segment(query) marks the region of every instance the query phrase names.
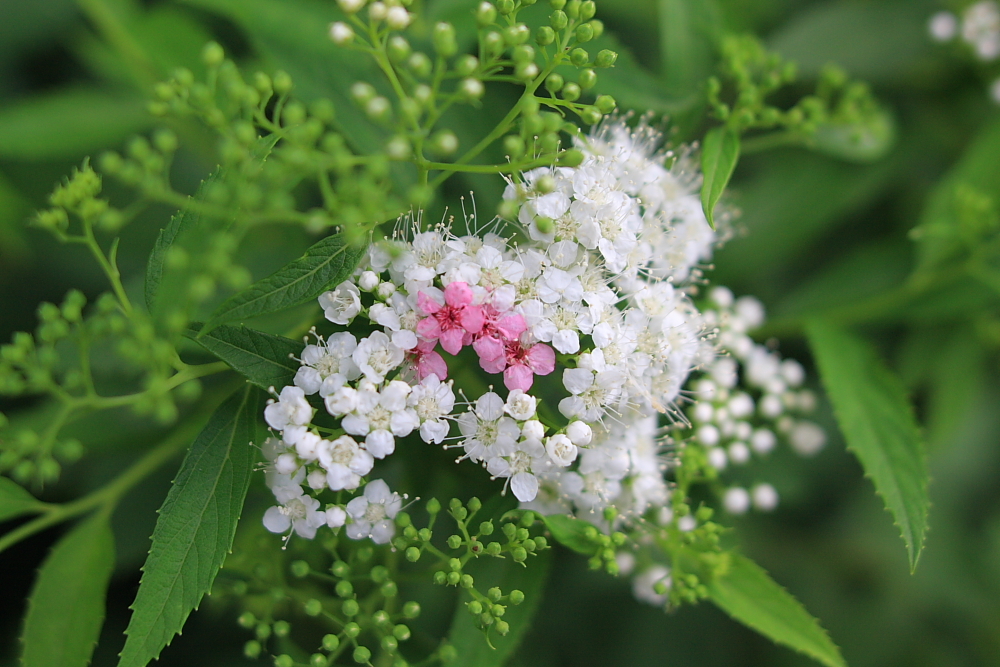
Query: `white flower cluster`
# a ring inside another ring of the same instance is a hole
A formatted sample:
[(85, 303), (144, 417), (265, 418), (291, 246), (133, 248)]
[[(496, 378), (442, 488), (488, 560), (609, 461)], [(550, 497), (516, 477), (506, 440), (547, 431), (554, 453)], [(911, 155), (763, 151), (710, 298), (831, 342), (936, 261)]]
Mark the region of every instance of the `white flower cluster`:
[[(615, 119), (579, 145), (586, 157), (580, 166), (536, 169), (504, 192), (528, 239), (517, 242), (499, 233), (501, 226), (460, 236), (445, 225), (426, 231), (411, 217), (393, 239), (374, 244), (352, 278), (318, 298), (326, 319), (344, 330), (306, 345), (292, 386), (283, 387), (264, 412), (267, 423), (281, 437), (268, 440), (268, 482), (278, 503), (264, 516), (267, 529), (311, 538), (323, 523), (356, 539), (389, 542), (401, 500), (382, 480), (367, 481), (378, 461), (391, 456), (406, 436), (461, 450), (460, 458), (481, 465), (525, 506), (546, 513), (577, 512), (591, 517), (612, 505), (623, 520), (672, 520), (664, 443), (701, 442), (720, 469), (773, 446), (776, 432), (793, 434), (805, 422), (781, 422), (785, 412), (805, 405), (801, 366), (779, 360), (745, 334), (764, 318), (756, 300), (735, 300), (727, 289), (713, 291), (714, 306), (702, 314), (694, 303), (690, 286), (720, 240), (706, 222), (699, 199), (700, 176), (690, 170), (688, 156), (654, 151), (659, 135), (642, 122), (635, 131)], [(504, 385), (458, 402), (449, 375), (459, 354), (477, 360), (482, 371)], [(675, 426), (689, 419), (676, 405), (693, 369), (706, 372), (697, 388), (702, 401), (688, 412), (698, 429), (691, 439), (660, 422), (664, 413)], [(744, 380), (759, 400), (737, 387), (736, 359), (744, 365)], [(693, 516), (675, 519), (682, 531), (695, 528)], [(319, 496), (335, 491), (337, 501), (320, 508)], [(539, 408), (543, 398), (563, 417)], [(712, 428), (715, 441), (704, 444)]]
[[(966, 7), (960, 18), (949, 11), (936, 12), (928, 21), (928, 30), (933, 40), (940, 42), (949, 42), (960, 36), (963, 41), (971, 47), (978, 59), (985, 62), (996, 61), (1000, 56), (1000, 6), (995, 0), (981, 0)], [(990, 87), (990, 94), (995, 103), (1000, 104), (1000, 78), (994, 80)]]

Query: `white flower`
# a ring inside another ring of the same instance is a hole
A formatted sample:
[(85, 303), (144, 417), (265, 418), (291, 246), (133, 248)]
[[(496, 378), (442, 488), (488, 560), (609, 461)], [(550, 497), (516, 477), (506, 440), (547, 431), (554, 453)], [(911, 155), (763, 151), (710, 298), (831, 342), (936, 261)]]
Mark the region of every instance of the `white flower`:
[(336, 324), (345, 325), (350, 323), (361, 310), (360, 293), (358, 288), (353, 282), (344, 281), (333, 290), (323, 293), (318, 299), (319, 305), (323, 308), (326, 319)]
[(507, 456), (513, 453), (520, 430), (515, 421), (504, 415), (504, 401), (495, 392), (487, 392), (477, 400), (475, 410), (469, 410), (458, 418), (459, 427), (466, 439), (463, 444), (469, 459), (475, 462), (483, 461), (499, 456)]
[(560, 467), (567, 467), (573, 463), (576, 459), (578, 454), (578, 450), (575, 444), (566, 435), (560, 434), (556, 434), (547, 439), (545, 449), (551, 461), (556, 465)]
[[(669, 590), (671, 586), (670, 570), (666, 567), (661, 565), (653, 565), (633, 579), (633, 593), (637, 600), (656, 606), (664, 606), (669, 598)], [(656, 588), (659, 588), (665, 592), (658, 592)]]
[(332, 41), (336, 44), (341, 45), (345, 45), (351, 42), (355, 36), (353, 29), (344, 23), (339, 21), (331, 24), (329, 30), (329, 34)]
[(391, 540), (395, 532), (393, 520), (402, 507), (402, 501), (397, 493), (391, 492), (387, 484), (382, 479), (370, 481), (365, 487), (364, 494), (353, 499), (346, 505), (346, 512), (353, 521), (345, 527), (348, 537), (352, 539), (363, 539), (368, 536), (377, 544), (385, 544)]
[(326, 510), (325, 514), (327, 525), (332, 528), (338, 528), (342, 526), (346, 523), (347, 517), (346, 511), (341, 507), (335, 506)]
[(324, 343), (321, 338), (318, 345), (307, 345), (302, 352), (302, 365), (296, 373), (294, 384), (302, 389), (308, 396), (319, 392), (324, 398), (350, 380), (357, 378), (361, 373), (350, 357), (357, 347), (357, 341), (351, 333), (341, 332), (333, 335)]
[(728, 513), (735, 515), (741, 515), (746, 513), (750, 506), (751, 500), (749, 492), (745, 489), (741, 487), (732, 487), (726, 491), (723, 497), (723, 505)]
[(373, 467), (374, 461), (372, 454), (362, 449), (354, 439), (345, 435), (332, 441), (322, 440), (318, 450), (318, 457), (321, 465), (326, 471), (326, 481), (330, 489), (335, 491), (358, 488), (361, 478), (369, 473)]
[(378, 383), (383, 382), (387, 373), (401, 365), (405, 356), (403, 350), (391, 342), (385, 333), (376, 331), (366, 338), (362, 339), (352, 356), (355, 363), (364, 375), (373, 382)]
[(302, 389), (294, 386), (287, 386), (282, 389), (277, 402), (271, 401), (264, 410), (265, 421), (274, 429), (281, 431), (290, 426), (303, 426), (309, 423), (313, 415), (313, 409), (309, 404)]
[(515, 389), (510, 391), (504, 407), (504, 412), (516, 420), (521, 421), (527, 420), (535, 415), (536, 409), (537, 399), (519, 389)]
[(824, 446), (826, 442), (826, 434), (824, 430), (816, 424), (812, 422), (803, 420), (796, 423), (789, 434), (789, 439), (793, 448), (798, 453), (803, 456), (812, 456), (818, 453)]
[(777, 507), (779, 500), (778, 492), (769, 484), (764, 483), (754, 486), (751, 491), (753, 505), (757, 510), (766, 512), (772, 511)]
[(345, 416), (341, 423), (344, 430), (353, 435), (366, 435), (365, 448), (376, 458), (381, 459), (395, 451), (395, 437), (405, 437), (420, 425), (419, 418), (414, 410), (406, 406), (407, 396), (412, 389), (403, 381), (393, 381), (378, 394), (378, 403), (365, 409), (359, 409)]
[(302, 487), (295, 486), (279, 486), (272, 489), (280, 505), (269, 508), (264, 514), (263, 523), (266, 529), (273, 533), (283, 533), (292, 528), (300, 537), (311, 539), (315, 536), (317, 528), (326, 522), (326, 516), (324, 512), (318, 510), (320, 501), (312, 497), (303, 495)]
[(410, 15), (404, 7), (398, 6), (394, 6), (389, 8), (386, 14), (386, 21), (388, 26), (392, 29), (397, 30), (401, 30), (405, 28), (409, 25), (411, 19)]
[(532, 502), (537, 495), (539, 486), (538, 479), (533, 472), (540, 465), (545, 454), (545, 450), (538, 440), (528, 440), (518, 443), (517, 448), (509, 457), (492, 457), (487, 464), (487, 470), (495, 477), (501, 477), (508, 478), (511, 491), (520, 502)]
[(408, 405), (413, 408), (420, 422), (420, 434), (425, 443), (440, 444), (449, 433), (449, 424), (444, 418), (450, 414), (454, 406), (455, 399), (451, 383), (442, 383), (434, 373), (423, 379), (420, 384), (412, 388), (407, 400)]
[(569, 439), (574, 445), (581, 446), (586, 446), (591, 443), (593, 436), (593, 431), (590, 425), (579, 420), (575, 420), (570, 423), (567, 428), (566, 433)]
[(561, 413), (570, 419), (575, 417), (587, 422), (597, 422), (604, 414), (607, 408), (616, 405), (620, 396), (624, 379), (618, 371), (594, 372), (586, 368), (564, 369), (563, 382), (565, 387), (572, 395), (561, 400), (558, 406)]

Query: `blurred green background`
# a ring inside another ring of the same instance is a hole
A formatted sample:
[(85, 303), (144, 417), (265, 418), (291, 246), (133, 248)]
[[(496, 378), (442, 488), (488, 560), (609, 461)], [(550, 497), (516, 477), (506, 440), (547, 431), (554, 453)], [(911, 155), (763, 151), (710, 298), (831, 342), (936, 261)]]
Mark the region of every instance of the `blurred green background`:
[[(926, 19), (946, 5), (928, 1), (794, 0), (599, 0), (598, 13), (624, 52), (616, 69), (602, 74), (600, 86), (629, 109), (676, 112), (712, 69), (714, 43), (722, 31), (756, 33), (773, 49), (798, 63), (803, 85), (786, 93), (793, 103), (825, 63), (833, 62), (869, 84), (897, 121), (897, 141), (886, 157), (868, 164), (849, 163), (794, 147), (744, 156), (731, 187), (730, 202), (742, 211), (737, 237), (716, 255), (713, 281), (762, 298), (775, 320), (793, 323), (781, 330), (781, 353), (811, 362), (794, 318), (869, 298), (900, 285), (914, 266), (916, 252), (907, 234), (925, 218), (925, 205), (959, 162), (980, 191), (1000, 202), (1000, 112), (985, 92), (989, 74), (958, 49), (936, 45), (927, 38)], [(917, 304), (856, 326), (873, 339), (910, 388), (927, 435), (932, 481), (931, 532), (916, 575), (909, 575), (905, 551), (889, 516), (838, 435), (825, 402), (820, 420), (832, 435), (825, 451), (806, 461), (782, 450), (744, 472), (747, 479), (772, 482), (783, 498), (776, 513), (735, 519), (737, 542), (819, 617), (852, 667), (1000, 665), (1000, 388), (997, 359), (1000, 301), (996, 284), (970, 278), (932, 290)], [(327, 24), (296, 21), (301, 17), (336, 17), (333, 0), (191, 0), (187, 2), (120, 0), (0, 0), (0, 339), (33, 326), (38, 301), (57, 301), (73, 286), (92, 296), (103, 290), (102, 277), (85, 255), (24, 224), (54, 184), (81, 160), (156, 126), (144, 103), (152, 83), (182, 64), (198, 71), (200, 47), (214, 37), (249, 67), (290, 69), (303, 95), (345, 98), (336, 50), (318, 39)], [(587, 570), (584, 560), (560, 551), (539, 614), (512, 664), (522, 667), (605, 665), (812, 665), (733, 622), (706, 603), (669, 614), (634, 602), (628, 584)], [(108, 621), (93, 664), (114, 665), (152, 524), (173, 473), (165, 469), (133, 493), (115, 517), (120, 559), (108, 602)], [(143, 423), (123, 415), (112, 422), (76, 424), (92, 455), (42, 495), (51, 501), (71, 498), (107, 477), (149, 437)], [(240, 646), (248, 638), (225, 607), (207, 602), (158, 665), (242, 665)], [(0, 555), (0, 665), (15, 665), (20, 621), (34, 569), (58, 534), (56, 528)], [(120, 259), (123, 272), (138, 287), (147, 253), (171, 212), (154, 208), (124, 231)], [(193, 128), (179, 127), (185, 147), (172, 173), (179, 189), (190, 192), (212, 167), (212, 142)], [(256, 275), (272, 270), (305, 247), (302, 235), (279, 231), (259, 235), (244, 255)], [(450, 185), (451, 195), (475, 186), (480, 207), (492, 207), (503, 183), (471, 179)], [(469, 22), (471, 0), (427, 2), (427, 14)], [(705, 127), (699, 105), (676, 115), (679, 139), (694, 139)], [(44, 419), (44, 406), (25, 400), (0, 403), (0, 411), (26, 419)], [(454, 118), (455, 127), (484, 122), (466, 112)]]

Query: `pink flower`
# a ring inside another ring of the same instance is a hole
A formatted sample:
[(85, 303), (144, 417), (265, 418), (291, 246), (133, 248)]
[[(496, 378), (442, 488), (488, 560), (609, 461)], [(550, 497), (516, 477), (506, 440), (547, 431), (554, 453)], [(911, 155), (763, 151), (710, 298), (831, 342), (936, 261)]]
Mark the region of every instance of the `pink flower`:
[(517, 341), (522, 333), (527, 329), (527, 325), (522, 314), (504, 315), (491, 306), (483, 306), (484, 322), (481, 332), (474, 340), (473, 347), (482, 360), (492, 361), (505, 354), (505, 347), (508, 342)]
[(453, 282), (444, 289), (444, 306), (421, 290), (418, 294), (418, 308), (428, 316), (418, 322), (416, 329), (418, 334), (429, 341), (439, 340), (443, 349), (453, 355), (458, 353), (463, 346), (472, 342), (474, 334), (479, 334), (485, 320), (482, 307), (471, 305), (474, 295), (466, 282)]
[(547, 375), (553, 372), (555, 365), (555, 354), (552, 348), (541, 342), (526, 348), (517, 340), (508, 342), (505, 346), (505, 353), (492, 360), (488, 360), (480, 357), (480, 364), (483, 369), (490, 373), (504, 372), (504, 384), (510, 390), (519, 389), (527, 392), (533, 384), (534, 375)]
[(416, 370), (418, 380), (422, 380), (431, 375), (436, 375), (439, 381), (444, 381), (447, 377), (448, 369), (446, 363), (439, 353), (434, 350), (436, 342), (432, 340), (423, 340), (409, 353), (410, 360)]

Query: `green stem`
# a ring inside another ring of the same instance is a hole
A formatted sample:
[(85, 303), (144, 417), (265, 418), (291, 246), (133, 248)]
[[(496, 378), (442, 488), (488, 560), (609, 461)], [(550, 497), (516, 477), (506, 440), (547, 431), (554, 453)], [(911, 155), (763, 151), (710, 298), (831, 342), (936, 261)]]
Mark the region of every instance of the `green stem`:
[[(110, 483), (74, 501), (62, 504), (47, 506), (46, 513), (8, 533), (0, 537), (0, 552), (26, 538), (47, 528), (100, 507), (109, 512), (113, 510), (123, 495), (187, 446), (202, 427), (202, 419), (211, 411), (205, 408), (197, 415), (193, 415), (182, 425)], [(209, 407), (214, 410), (214, 401)]]

